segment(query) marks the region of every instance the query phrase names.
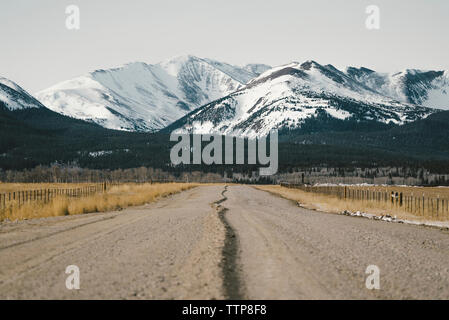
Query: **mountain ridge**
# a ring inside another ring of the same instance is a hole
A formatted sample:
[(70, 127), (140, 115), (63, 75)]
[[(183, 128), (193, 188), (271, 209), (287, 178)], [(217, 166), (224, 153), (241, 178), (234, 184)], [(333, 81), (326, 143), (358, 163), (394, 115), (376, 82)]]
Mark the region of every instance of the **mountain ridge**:
[(359, 81), (353, 74), (342, 71), (329, 64), (322, 65), (312, 60), (308, 60), (302, 63), (294, 62), (273, 68), (254, 78), (241, 88), (227, 96), (215, 101), (195, 110), (172, 124), (164, 131), (175, 130), (179, 132), (199, 133), (210, 133), (254, 137), (267, 134), (271, 129), (297, 128), (308, 118), (315, 117), (324, 112), (337, 119), (351, 119), (355, 121), (376, 121), (386, 123), (402, 124), (424, 118), (438, 110), (424, 107), (407, 102), (402, 102), (381, 93), (369, 83)]
[(37, 93), (38, 99), (49, 108), (54, 111), (77, 118), (97, 123), (107, 128), (134, 131), (152, 131), (160, 129), (181, 117), (187, 112), (236, 90), (247, 81), (256, 75), (243, 68), (212, 60), (200, 58), (190, 55), (176, 57), (153, 65), (142, 62), (137, 62), (126, 64), (120, 67), (104, 70), (97, 70), (87, 75), (63, 82)]
[(3, 77), (0, 77), (0, 100), (9, 111), (32, 108), (40, 108), (44, 107), (39, 101), (21, 87), (15, 82)]
[[(37, 93), (37, 101), (30, 102), (34, 97), (19, 90), (16, 84), (10, 86), (8, 90), (15, 90), (19, 96), (27, 97), (29, 106), (45, 106), (58, 113), (97, 124), (110, 129), (141, 132), (151, 132), (175, 127), (180, 124), (190, 126), (183, 129), (204, 132), (255, 136), (266, 133), (271, 129), (293, 128), (300, 126), (307, 117), (315, 117), (323, 111), (338, 119), (352, 118), (357, 121), (373, 120), (383, 122), (391, 121), (399, 124), (423, 118), (436, 111), (435, 108), (449, 109), (449, 72), (413, 69), (407, 69), (394, 73), (382, 73), (363, 67), (350, 67), (340, 70), (330, 64), (321, 64), (313, 60), (294, 62), (272, 68), (263, 64), (250, 64), (243, 66), (236, 66), (223, 62), (191, 55), (181, 55), (152, 65), (142, 62), (133, 62), (114, 68), (96, 70), (86, 75), (62, 82)], [(7, 99), (10, 106), (15, 102), (11, 97)]]

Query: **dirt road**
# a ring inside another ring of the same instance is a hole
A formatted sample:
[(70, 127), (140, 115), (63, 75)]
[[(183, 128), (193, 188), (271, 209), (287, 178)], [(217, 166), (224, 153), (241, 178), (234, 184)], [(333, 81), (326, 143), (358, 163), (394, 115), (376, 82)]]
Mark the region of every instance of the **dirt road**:
[[(274, 299), (366, 299), (449, 298), (449, 232), (432, 228), (388, 223), (312, 211), (297, 207), (293, 202), (247, 186), (203, 186), (160, 200), (155, 203), (118, 212), (43, 219), (0, 225), (0, 298), (63, 299), (183, 299), (221, 299), (225, 298)], [(364, 272), (368, 265), (377, 265), (380, 271), (380, 290), (368, 290), (364, 284), (368, 275)], [(68, 290), (65, 283), (68, 276), (65, 272), (67, 265), (77, 265), (80, 271), (80, 290)]]

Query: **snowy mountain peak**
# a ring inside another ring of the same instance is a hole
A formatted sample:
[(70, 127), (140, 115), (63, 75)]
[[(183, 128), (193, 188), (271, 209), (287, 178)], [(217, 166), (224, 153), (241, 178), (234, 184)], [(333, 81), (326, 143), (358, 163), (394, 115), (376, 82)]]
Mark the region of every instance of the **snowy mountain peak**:
[(0, 76), (0, 84), (7, 86), (12, 89), (19, 92), (24, 92), (24, 90), (18, 85), (14, 82), (6, 78)]
[(192, 55), (184, 55), (175, 57), (154, 65), (138, 62), (129, 63), (119, 67), (105, 70), (101, 69), (84, 76), (69, 80), (37, 93), (38, 99), (49, 108), (65, 115), (97, 123), (107, 128), (136, 131), (151, 131), (161, 129), (196, 108), (227, 95), (237, 90), (250, 79), (257, 75), (242, 68), (208, 59), (199, 58)]
[(163, 61), (158, 64), (161, 67), (169, 74), (173, 76), (177, 76), (183, 67), (184, 67), (189, 64), (200, 63), (204, 63), (203, 59), (197, 57), (192, 55), (179, 55)]
[(269, 80), (271, 80), (281, 76), (286, 75), (290, 73), (294, 73), (296, 72), (291, 70), (300, 70), (300, 64), (297, 62), (293, 62), (291, 63), (275, 67), (272, 68), (262, 73), (248, 82), (247, 86), (254, 86), (255, 84), (259, 84)]
[(300, 68), (304, 70), (310, 70), (312, 68), (321, 67), (321, 65), (315, 61), (313, 60), (306, 60), (306, 61), (300, 64)]
[(449, 81), (448, 72), (443, 70), (439, 71), (412, 69), (406, 69), (392, 74), (386, 73), (379, 73), (366, 68), (358, 68), (350, 67), (345, 70), (348, 76), (381, 94), (397, 100), (403, 102), (426, 106), (432, 108), (449, 109)]
[(8, 110), (13, 111), (31, 108), (40, 108), (44, 106), (27, 92), (14, 82), (4, 77), (0, 77), (0, 105), (4, 105)]
[(354, 67), (350, 66), (345, 69), (345, 73), (349, 76), (356, 80), (363, 79), (363, 77), (369, 76), (370, 74), (375, 73), (375, 71), (364, 67)]
[(148, 69), (151, 66), (143, 62), (136, 61), (134, 62), (130, 62), (117, 67), (112, 68), (108, 69), (98, 69), (92, 72), (91, 74), (100, 73), (110, 72), (114, 72), (124, 70), (134, 70), (136, 71)]
[[(322, 65), (312, 60), (301, 63), (295, 62), (273, 68), (263, 73), (249, 82), (239, 90), (221, 99), (206, 105), (181, 119), (167, 129), (183, 132), (204, 133), (211, 133), (252, 137), (266, 135), (271, 129), (294, 129), (300, 127), (306, 120), (323, 116), (341, 120), (350, 119), (356, 121), (372, 121), (401, 124), (419, 119), (427, 116), (433, 112), (432, 110), (396, 100), (380, 93), (355, 79), (346, 72), (340, 71), (332, 65)], [(365, 74), (369, 74), (367, 69), (355, 70)]]
[(326, 65), (322, 65), (315, 61), (311, 60), (308, 60), (302, 63), (294, 62), (273, 68), (267, 71), (250, 81), (246, 87), (252, 87), (267, 81), (273, 81), (274, 79), (281, 78), (279, 81), (283, 81), (290, 77), (302, 80), (294, 80), (299, 84), (301, 83), (303, 87), (307, 87), (317, 91), (337, 92), (343, 90), (348, 90), (365, 94), (373, 95), (370, 89), (350, 77), (345, 73), (339, 70), (330, 64)]

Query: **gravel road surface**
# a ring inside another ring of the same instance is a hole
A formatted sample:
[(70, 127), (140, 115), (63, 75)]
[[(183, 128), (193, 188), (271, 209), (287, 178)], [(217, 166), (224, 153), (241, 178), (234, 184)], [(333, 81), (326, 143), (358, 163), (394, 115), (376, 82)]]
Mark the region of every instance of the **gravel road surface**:
[[(300, 208), (293, 202), (251, 187), (233, 185), (229, 186), (202, 186), (160, 200), (154, 203), (117, 212), (39, 219), (0, 225), (0, 299), (277, 299), (449, 299), (449, 231), (435, 228), (390, 223), (324, 213)], [(67, 290), (65, 268), (70, 265), (77, 265), (80, 271), (80, 290)], [(380, 272), (380, 289), (366, 289), (366, 267), (376, 265)]]

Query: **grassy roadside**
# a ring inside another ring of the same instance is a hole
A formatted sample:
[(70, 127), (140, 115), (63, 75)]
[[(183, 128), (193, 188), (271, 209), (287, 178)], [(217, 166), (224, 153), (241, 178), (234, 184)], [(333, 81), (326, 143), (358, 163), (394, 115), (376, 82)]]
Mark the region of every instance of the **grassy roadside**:
[(193, 188), (198, 185), (191, 183), (164, 183), (162, 184), (126, 184), (112, 187), (105, 193), (100, 193), (85, 197), (79, 198), (73, 198), (62, 196), (53, 199), (50, 203), (34, 202), (27, 203), (21, 206), (17, 206), (13, 205), (0, 212), (0, 221), (7, 220), (21, 220), (47, 217), (71, 215), (98, 212), (104, 212), (122, 209), (132, 206), (141, 205), (155, 201), (159, 198), (163, 197)]
[(428, 221), (433, 219), (427, 216), (423, 217), (414, 215), (404, 211), (397, 207), (391, 206), (389, 203), (368, 201), (342, 199), (332, 196), (306, 192), (301, 190), (288, 188), (275, 185), (264, 185), (262, 186), (256, 186), (257, 189), (267, 191), (271, 193), (293, 201), (299, 202), (303, 207), (315, 210), (332, 213), (339, 213), (345, 210), (352, 212), (356, 212), (358, 211), (378, 215), (387, 215), (395, 216), (400, 219), (407, 219), (419, 221)]

